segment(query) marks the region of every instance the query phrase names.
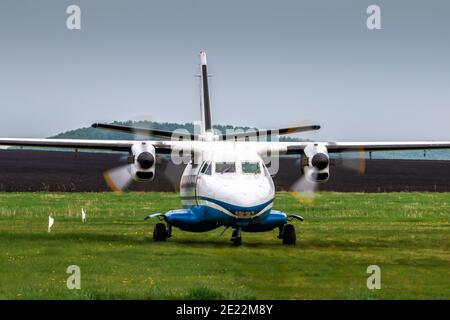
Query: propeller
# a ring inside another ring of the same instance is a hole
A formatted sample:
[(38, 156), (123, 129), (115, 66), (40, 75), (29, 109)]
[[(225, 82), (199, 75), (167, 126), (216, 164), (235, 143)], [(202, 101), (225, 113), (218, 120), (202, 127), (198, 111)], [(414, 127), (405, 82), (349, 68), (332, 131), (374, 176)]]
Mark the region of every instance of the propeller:
[[(122, 156), (119, 161), (122, 162), (126, 161), (129, 163), (105, 171), (103, 175), (108, 186), (112, 191), (119, 192), (123, 191), (129, 187), (134, 180), (134, 173), (136, 164), (134, 163), (135, 159), (128, 156)], [(158, 165), (158, 169), (155, 173), (159, 179), (166, 180), (172, 189), (179, 191), (179, 183), (180, 173), (175, 167), (170, 165), (171, 158), (153, 157), (149, 158), (149, 153), (144, 153), (139, 154), (136, 160), (138, 166), (144, 169), (148, 169), (153, 165), (155, 160)], [(154, 120), (147, 115), (145, 116), (135, 117), (130, 120), (131, 127), (137, 129), (130, 132), (136, 141), (145, 141), (154, 140), (154, 138), (144, 131), (138, 131), (140, 127), (144, 127), (143, 125)], [(148, 155), (146, 158), (145, 154)]]
[(169, 159), (165, 159), (162, 161), (162, 166), (161, 170), (163, 175), (168, 181), (173, 188), (175, 192), (179, 192), (180, 190), (180, 183), (181, 175), (179, 171), (178, 172), (175, 165), (171, 165), (171, 160), (169, 156)]
[[(119, 192), (123, 191), (129, 187), (134, 180), (133, 174), (132, 173), (134, 164), (125, 164), (105, 171), (103, 175), (108, 186), (112, 191)], [(156, 179), (159, 179), (159, 182), (164, 184), (164, 179), (166, 183), (168, 183), (173, 190), (179, 191), (179, 184), (181, 175), (177, 167), (171, 164), (170, 156), (168, 159), (158, 157), (156, 160), (157, 170), (155, 171)], [(146, 161), (145, 157), (143, 160), (138, 157), (137, 161), (141, 167), (146, 167)]]
[(294, 181), (288, 189), (290, 194), (295, 198), (301, 202), (308, 205), (312, 204), (313, 200), (315, 196), (315, 193), (318, 187), (318, 183), (316, 181), (317, 173), (317, 169), (313, 168), (309, 168), (307, 172), (300, 176), (300, 178)]
[(131, 183), (133, 181), (133, 177), (131, 173), (131, 164), (126, 164), (128, 165), (123, 165), (106, 171), (103, 175), (106, 182), (110, 189), (115, 192), (120, 192), (127, 188)]
[(357, 157), (353, 156), (352, 157), (339, 155), (338, 159), (337, 164), (341, 165), (345, 168), (349, 169), (351, 171), (358, 173), (359, 175), (363, 175), (365, 174), (367, 165), (366, 160), (366, 156), (364, 148), (361, 148), (358, 152), (356, 156)]
[[(157, 178), (166, 180), (174, 191), (178, 192), (180, 188), (180, 182), (181, 176), (175, 166), (171, 165), (172, 159), (170, 155), (166, 157), (157, 157), (157, 164), (159, 165), (157, 170), (156, 170), (155, 174)], [(146, 140), (151, 140), (152, 137), (148, 134), (143, 134), (142, 132), (136, 133), (135, 131), (135, 135), (140, 138)], [(138, 121), (156, 121), (150, 116), (146, 116), (146, 119), (142, 118), (138, 119)], [(176, 137), (176, 134), (172, 138)], [(150, 118), (151, 120), (147, 120)]]

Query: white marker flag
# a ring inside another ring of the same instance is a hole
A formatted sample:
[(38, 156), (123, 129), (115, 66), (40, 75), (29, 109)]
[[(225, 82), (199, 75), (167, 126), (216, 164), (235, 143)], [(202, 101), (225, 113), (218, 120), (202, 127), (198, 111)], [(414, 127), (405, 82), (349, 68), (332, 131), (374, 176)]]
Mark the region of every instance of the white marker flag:
[(86, 212), (84, 208), (82, 208), (81, 211), (82, 223), (86, 223)]
[(48, 221), (48, 232), (52, 231), (51, 230), (52, 225), (53, 227), (54, 221), (54, 217), (53, 219), (50, 215)]

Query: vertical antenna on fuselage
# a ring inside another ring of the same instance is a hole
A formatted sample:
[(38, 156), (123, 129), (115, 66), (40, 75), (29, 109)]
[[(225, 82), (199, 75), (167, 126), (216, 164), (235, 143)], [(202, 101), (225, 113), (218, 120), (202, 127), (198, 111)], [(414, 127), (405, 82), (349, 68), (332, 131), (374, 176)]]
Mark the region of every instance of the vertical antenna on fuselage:
[(210, 105), (209, 90), (208, 83), (208, 79), (209, 75), (208, 74), (207, 67), (206, 52), (202, 50), (199, 54), (200, 56), (200, 79), (201, 85), (201, 107), (202, 127), (201, 129), (202, 133), (212, 131), (212, 123)]

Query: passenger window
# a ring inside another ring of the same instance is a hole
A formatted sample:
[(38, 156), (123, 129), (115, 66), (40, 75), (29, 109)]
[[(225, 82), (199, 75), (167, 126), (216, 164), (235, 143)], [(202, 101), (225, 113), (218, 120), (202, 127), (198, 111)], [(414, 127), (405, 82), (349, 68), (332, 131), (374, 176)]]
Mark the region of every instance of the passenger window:
[(261, 173), (259, 162), (242, 162), (242, 172), (244, 173), (257, 174)]
[(216, 162), (215, 172), (223, 174), (224, 173), (235, 173), (236, 171), (236, 167), (234, 162)]

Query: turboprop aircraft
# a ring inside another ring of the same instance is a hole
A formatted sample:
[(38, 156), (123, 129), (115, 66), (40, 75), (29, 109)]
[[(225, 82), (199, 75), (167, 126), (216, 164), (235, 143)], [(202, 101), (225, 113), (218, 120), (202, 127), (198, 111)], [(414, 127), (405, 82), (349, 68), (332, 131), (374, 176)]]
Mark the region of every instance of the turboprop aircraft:
[(241, 232), (262, 232), (277, 229), (283, 244), (296, 244), (296, 232), (291, 220), (304, 220), (300, 215), (277, 211), (272, 208), (275, 197), (275, 190), (270, 171), (263, 158), (270, 158), (272, 163), (278, 156), (289, 155), (299, 156), (303, 176), (300, 181), (293, 187), (293, 191), (307, 190), (311, 186), (328, 181), (330, 173), (330, 153), (383, 150), (428, 149), (450, 148), (450, 141), (417, 141), (403, 142), (389, 141), (367, 142), (288, 142), (273, 141), (273, 137), (294, 133), (317, 130), (321, 127), (317, 125), (307, 125), (271, 130), (256, 130), (244, 132), (217, 133), (213, 130), (209, 95), (207, 63), (205, 51), (200, 51), (201, 114), (200, 129), (198, 133), (178, 131), (174, 132), (131, 127), (113, 124), (94, 123), (93, 127), (164, 138), (165, 140), (96, 140), (62, 139), (0, 138), (0, 145), (17, 146), (31, 146), (92, 149), (124, 151), (129, 153), (128, 164), (105, 173), (105, 179), (113, 190), (123, 190), (132, 180), (141, 181), (151, 181), (155, 176), (156, 157), (169, 154), (174, 162), (188, 162), (179, 184), (181, 200), (183, 208), (162, 213), (154, 213), (145, 218), (159, 218), (162, 222), (156, 224), (153, 231), (153, 240), (163, 241), (172, 236), (172, 226), (190, 232), (205, 232), (222, 226), (233, 229), (231, 240), (235, 245), (241, 245)]

